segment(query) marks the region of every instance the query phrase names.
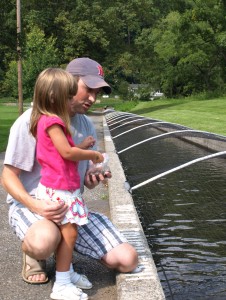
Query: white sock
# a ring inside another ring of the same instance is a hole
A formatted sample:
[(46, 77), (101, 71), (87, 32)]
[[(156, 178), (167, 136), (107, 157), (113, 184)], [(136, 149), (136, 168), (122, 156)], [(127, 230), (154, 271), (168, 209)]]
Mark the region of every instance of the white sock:
[(70, 265), (70, 274), (73, 273), (74, 273), (74, 271), (72, 263)]
[(59, 286), (57, 287), (64, 285), (69, 284), (71, 283), (70, 272), (71, 271), (64, 272), (60, 272), (56, 271), (56, 279), (54, 284), (54, 288), (55, 287)]
[(70, 278), (72, 283), (75, 284), (78, 280), (80, 276), (80, 274), (78, 274), (78, 273), (74, 271), (72, 263), (70, 265)]

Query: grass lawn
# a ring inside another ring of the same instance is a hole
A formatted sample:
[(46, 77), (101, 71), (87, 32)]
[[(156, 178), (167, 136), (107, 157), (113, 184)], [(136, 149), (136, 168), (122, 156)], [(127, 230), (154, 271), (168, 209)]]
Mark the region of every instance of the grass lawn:
[(7, 144), (9, 132), (11, 126), (15, 120), (18, 116), (18, 110), (17, 106), (8, 106), (1, 104), (0, 107), (0, 152), (5, 151)]
[(206, 131), (222, 135), (226, 135), (226, 97), (222, 98), (208, 100), (186, 99), (174, 100), (176, 99), (160, 100), (156, 100), (149, 102), (141, 102), (135, 107), (130, 111), (133, 113), (145, 116), (152, 118), (170, 122), (179, 124), (184, 125), (193, 129)]
[[(100, 103), (95, 104), (92, 109), (101, 109), (105, 106), (113, 107), (115, 110), (131, 112), (137, 114), (160, 120), (184, 125), (193, 129), (206, 131), (226, 136), (226, 97), (219, 98), (208, 100), (201, 100), (193, 98), (179, 99), (162, 99), (151, 101), (143, 102), (121, 101), (117, 99), (101, 99)], [(14, 121), (18, 116), (18, 108), (15, 106), (7, 106), (3, 104), (0, 104), (0, 152), (5, 151), (10, 127)]]

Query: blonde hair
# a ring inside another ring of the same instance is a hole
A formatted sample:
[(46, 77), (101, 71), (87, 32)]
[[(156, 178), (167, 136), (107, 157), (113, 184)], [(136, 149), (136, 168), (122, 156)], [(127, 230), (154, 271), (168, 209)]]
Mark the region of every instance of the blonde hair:
[(70, 132), (70, 119), (68, 111), (68, 100), (72, 98), (77, 92), (77, 81), (71, 74), (64, 70), (59, 68), (48, 68), (41, 72), (37, 78), (34, 90), (33, 103), (33, 107), (31, 117), (30, 127), (30, 131), (35, 138), (37, 134), (37, 127), (38, 121), (41, 115), (56, 116), (61, 118), (65, 124), (67, 132), (71, 133)]

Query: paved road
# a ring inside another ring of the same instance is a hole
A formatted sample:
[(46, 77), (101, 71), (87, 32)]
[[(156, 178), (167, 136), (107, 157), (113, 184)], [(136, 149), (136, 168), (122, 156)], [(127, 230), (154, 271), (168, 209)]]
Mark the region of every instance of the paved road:
[[(47, 263), (47, 269), (50, 280), (49, 283), (42, 285), (31, 285), (23, 282), (21, 278), (22, 260), (19, 240), (17, 238), (12, 232), (8, 224), (8, 206), (5, 201), (6, 194), (0, 183), (0, 209), (1, 213), (0, 224), (0, 235), (1, 239), (0, 246), (0, 264), (1, 268), (0, 275), (0, 299), (3, 300), (41, 300), (50, 299), (49, 297), (54, 280), (54, 264), (53, 259), (50, 258)], [(87, 275), (92, 282), (94, 286), (89, 292), (88, 290), (89, 299), (96, 300), (116, 300), (117, 298), (116, 293), (115, 272), (109, 270), (94, 260), (85, 258), (75, 253), (73, 260), (74, 266), (76, 270)], [(91, 192), (86, 191), (86, 197), (89, 208), (95, 210), (100, 211), (108, 215), (109, 215), (108, 193), (108, 188), (102, 185)], [(99, 140), (98, 148), (104, 150), (102, 123), (102, 116), (91, 116), (91, 117), (96, 126)], [(4, 153), (0, 153), (0, 173), (2, 170)], [(92, 201), (87, 199), (92, 197)]]

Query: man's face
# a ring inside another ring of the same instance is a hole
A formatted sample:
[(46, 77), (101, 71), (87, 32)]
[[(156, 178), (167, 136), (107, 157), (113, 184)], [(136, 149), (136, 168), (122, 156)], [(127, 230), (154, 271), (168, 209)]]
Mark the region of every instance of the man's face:
[(92, 89), (86, 86), (82, 80), (82, 79), (79, 78), (78, 83), (78, 88), (77, 93), (70, 102), (69, 107), (71, 117), (72, 116), (73, 116), (77, 113), (81, 114), (85, 114), (88, 110), (95, 102), (98, 94), (101, 90), (100, 88), (94, 89)]

